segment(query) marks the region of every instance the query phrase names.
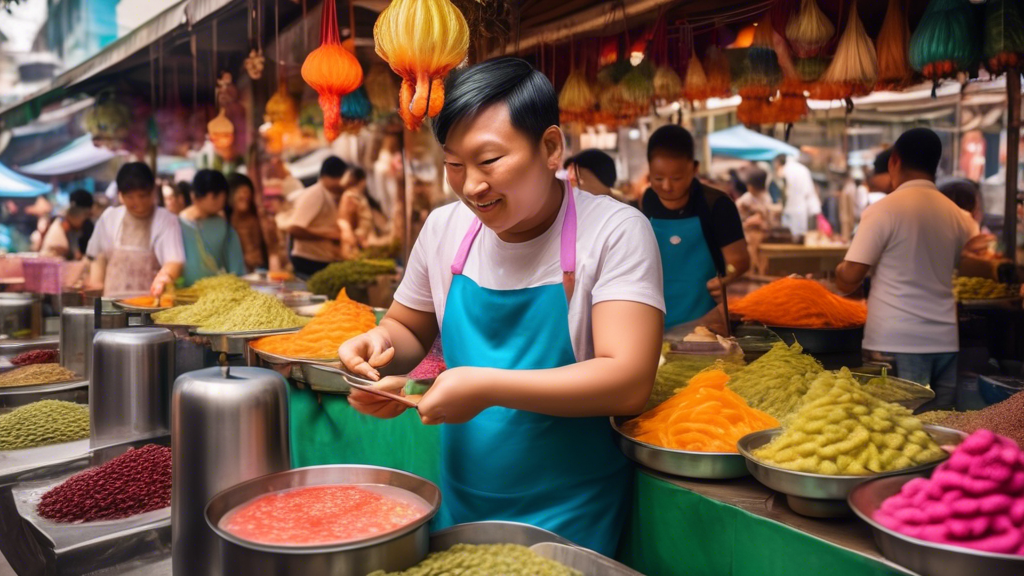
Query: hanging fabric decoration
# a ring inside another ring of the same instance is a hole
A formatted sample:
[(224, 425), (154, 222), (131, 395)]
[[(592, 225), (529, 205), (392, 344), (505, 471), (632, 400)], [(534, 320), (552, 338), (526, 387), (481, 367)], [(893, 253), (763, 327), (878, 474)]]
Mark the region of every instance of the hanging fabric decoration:
[(593, 110), (597, 103), (597, 98), (591, 85), (583, 71), (577, 69), (570, 72), (559, 94), (559, 102), (560, 114), (562, 121), (568, 123), (585, 121), (589, 113)]
[(372, 107), (364, 88), (360, 88), (343, 97), (341, 103), (341, 112), (343, 129), (349, 133), (357, 133), (366, 123), (370, 116), (372, 111)]
[(374, 63), (365, 79), (364, 85), (367, 96), (373, 108), (373, 115), (379, 119), (386, 118), (397, 112), (396, 103), (398, 99), (399, 89), (395, 77), (387, 67), (379, 63)]
[(684, 98), (692, 102), (702, 102), (708, 99), (711, 95), (711, 89), (708, 82), (703, 65), (697, 56), (694, 53), (691, 57), (687, 67), (683, 89), (683, 94)]
[(791, 16), (785, 28), (785, 36), (792, 48), (795, 55), (800, 58), (807, 58), (819, 55), (822, 49), (832, 38), (835, 33), (835, 27), (825, 14), (821, 10), (816, 0), (801, 0), (800, 10)]
[(704, 68), (707, 78), (710, 97), (727, 98), (732, 95), (732, 89), (731, 85), (732, 81), (730, 65), (727, 55), (717, 45), (713, 45), (706, 51), (704, 62)]
[(683, 90), (683, 83), (678, 74), (669, 65), (661, 65), (656, 69), (653, 81), (654, 91), (654, 96), (657, 100), (665, 102), (671, 102), (677, 100), (681, 97)]
[[(857, 4), (855, 0), (850, 6), (847, 23), (839, 42), (833, 60), (820, 79), (811, 89), (812, 98), (829, 100), (840, 99), (848, 99), (853, 96), (867, 94), (872, 90), (878, 77), (876, 51), (872, 41), (865, 31), (857, 10)], [(851, 101), (846, 106), (851, 107)]]
[(993, 74), (1001, 74), (1017, 67), (1024, 59), (1024, 8), (1019, 0), (988, 0), (985, 9), (984, 44), (983, 53), (986, 68)]
[(329, 143), (338, 137), (340, 127), (339, 98), (353, 91), (363, 82), (363, 71), (356, 57), (341, 45), (338, 29), (336, 9), (336, 3), (332, 0), (323, 3), (320, 38), (322, 44), (306, 57), (301, 69), (302, 78), (318, 93), (320, 105), (324, 115), (324, 134)]
[(266, 106), (264, 119), (267, 127), (261, 129), (266, 142), (266, 151), (271, 154), (280, 154), (285, 150), (294, 147), (301, 139), (301, 130), (298, 123), (298, 112), (296, 102), (287, 91), (286, 85), (282, 83), (275, 94), (268, 101)]
[(797, 76), (802, 82), (810, 84), (820, 79), (828, 67), (829, 63), (828, 59), (821, 57), (814, 57), (810, 58), (801, 58), (795, 59), (794, 64)]
[(910, 40), (909, 59), (911, 67), (935, 83), (944, 78), (952, 78), (962, 71), (969, 71), (977, 65), (980, 54), (976, 23), (972, 7), (967, 0), (932, 0), (929, 4)]
[(900, 90), (909, 84), (912, 74), (907, 58), (908, 54), (910, 33), (906, 13), (906, 9), (902, 4), (902, 0), (889, 0), (886, 14), (877, 41), (878, 77), (875, 89), (882, 90)]
[(777, 55), (773, 47), (774, 43), (770, 14), (766, 13), (756, 28), (752, 44), (748, 51), (743, 77), (738, 82), (739, 87), (738, 92), (744, 99), (753, 98), (767, 98), (775, 92), (782, 76)]
[(649, 61), (645, 60), (638, 65), (633, 67), (625, 74), (620, 82), (624, 99), (627, 104), (635, 108), (638, 116), (645, 114), (650, 108), (651, 99), (654, 95), (654, 86), (653, 81), (655, 69)]
[(109, 89), (102, 92), (96, 97), (96, 102), (83, 116), (83, 125), (86, 131), (93, 136), (93, 143), (97, 146), (116, 151), (124, 148), (124, 141), (129, 136), (131, 123), (133, 117), (131, 109), (117, 99), (113, 90)]
[(603, 39), (601, 43), (598, 61), (598, 66), (603, 68), (604, 67), (609, 66), (617, 62), (619, 58), (619, 39), (617, 36), (614, 36)]
[(233, 148), (235, 139), (235, 125), (227, 118), (225, 108), (220, 108), (219, 115), (212, 120), (207, 124), (208, 136), (214, 148), (214, 152), (222, 158), (229, 161), (234, 159), (235, 156)]
[(469, 45), (469, 30), (464, 15), (448, 0), (394, 0), (380, 14), (374, 26), (375, 51), (403, 79), (399, 99), (399, 113), (409, 130), (417, 130), (426, 117), (434, 117), (441, 111), (444, 99), (444, 77), (466, 59)]

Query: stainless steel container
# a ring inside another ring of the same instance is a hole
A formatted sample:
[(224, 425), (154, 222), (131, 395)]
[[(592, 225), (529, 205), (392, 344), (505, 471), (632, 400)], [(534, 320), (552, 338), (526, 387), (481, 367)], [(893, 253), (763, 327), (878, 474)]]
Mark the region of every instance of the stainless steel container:
[[(175, 576), (212, 576), (222, 574), (220, 541), (207, 525), (204, 514), (207, 502), (217, 493), (241, 482), (290, 469), (287, 399), (287, 383), (280, 374), (260, 368), (242, 367), (204, 369), (182, 375), (174, 384), (172, 403), (173, 486), (172, 501), (172, 540), (173, 572)], [(247, 574), (240, 566), (231, 566), (230, 574)]]
[(42, 335), (43, 329), (42, 303), (38, 296), (26, 293), (0, 293), (0, 337), (8, 338), (27, 339), (36, 338)]
[(169, 329), (155, 327), (140, 327), (98, 331), (94, 337), (93, 352), (93, 378), (90, 386), (89, 401), (91, 424), (91, 447), (99, 447), (165, 433), (170, 430), (170, 403), (175, 361), (175, 338)]
[[(90, 369), (92, 364), (93, 350), (93, 340), (95, 333), (95, 314), (94, 307), (86, 307), (65, 307), (61, 313), (61, 321), (59, 337), (59, 347), (62, 366), (91, 381)], [(122, 310), (105, 310), (101, 313), (100, 324), (101, 329), (124, 328), (128, 326), (127, 314)]]
[[(437, 486), (427, 480), (403, 471), (364, 465), (331, 465), (295, 469), (251, 480), (217, 494), (206, 507), (206, 519), (210, 527), (223, 542), (223, 571), (217, 575), (273, 576), (287, 574), (302, 574), (310, 576), (363, 576), (376, 570), (395, 571), (410, 568), (425, 557), (430, 547), (429, 522), (440, 506), (441, 494)], [(425, 516), (398, 530), (361, 541), (335, 545), (294, 547), (258, 544), (243, 540), (220, 528), (220, 521), (230, 511), (254, 498), (266, 494), (299, 487), (333, 484), (355, 484), (393, 486), (407, 491), (423, 499), (430, 508)], [(185, 575), (178, 572), (178, 559), (175, 555), (174, 562), (175, 574)], [(177, 528), (176, 518), (171, 524)]]

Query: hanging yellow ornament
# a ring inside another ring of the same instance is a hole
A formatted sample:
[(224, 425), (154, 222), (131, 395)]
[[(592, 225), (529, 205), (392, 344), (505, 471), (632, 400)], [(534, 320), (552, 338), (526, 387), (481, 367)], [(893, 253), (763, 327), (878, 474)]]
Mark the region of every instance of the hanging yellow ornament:
[(275, 94), (268, 101), (266, 106), (264, 119), (267, 126), (261, 130), (265, 139), (267, 153), (278, 154), (297, 143), (301, 138), (301, 129), (298, 123), (298, 108), (294, 99), (290, 96), (284, 83), (282, 83)]
[(220, 108), (219, 114), (207, 124), (208, 135), (216, 154), (226, 160), (232, 160), (235, 156), (233, 148), (235, 137), (235, 128), (233, 123), (228, 119), (224, 108)]
[(448, 0), (394, 0), (380, 14), (374, 26), (375, 51), (403, 79), (399, 97), (399, 112), (409, 130), (417, 130), (426, 117), (434, 117), (440, 112), (444, 98), (444, 77), (467, 57), (469, 42), (469, 31), (464, 15)]

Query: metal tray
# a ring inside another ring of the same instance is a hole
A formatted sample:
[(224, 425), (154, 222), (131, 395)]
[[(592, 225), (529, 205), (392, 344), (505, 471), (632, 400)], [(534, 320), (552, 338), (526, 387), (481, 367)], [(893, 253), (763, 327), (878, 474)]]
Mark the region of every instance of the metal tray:
[[(905, 407), (912, 411), (934, 399), (935, 393), (928, 387), (908, 380), (886, 375), (885, 378), (892, 381), (912, 388), (918, 396), (911, 399), (892, 402)], [(881, 375), (874, 375), (852, 372), (853, 377), (861, 384), (867, 384), (871, 379), (881, 378)]]
[(955, 576), (974, 575), (997, 576), (1019, 576), (1024, 573), (1024, 556), (992, 553), (924, 541), (901, 534), (883, 526), (874, 520), (873, 515), (885, 499), (899, 492), (905, 483), (924, 474), (880, 478), (863, 483), (853, 489), (848, 499), (849, 505), (855, 514), (867, 523), (872, 529), (876, 543), (884, 556), (891, 561), (917, 573), (929, 576)]
[(0, 388), (0, 413), (4, 413), (12, 409), (42, 400), (62, 400), (84, 404), (88, 403), (88, 380), (77, 380), (66, 382), (25, 386)]
[(45, 335), (38, 338), (30, 339), (0, 339), (0, 355), (7, 356), (15, 356), (22, 353), (35, 350), (54, 349), (58, 349), (59, 345), (59, 335)]
[(137, 313), (142, 313), (151, 314), (172, 308), (163, 306), (147, 307), (129, 304), (121, 300), (115, 300), (114, 304), (118, 307), (130, 312)]
[(36, 504), (43, 493), (80, 471), (100, 465), (134, 447), (152, 443), (170, 445), (170, 436), (163, 436), (100, 448), (67, 460), (21, 473), (0, 478), (0, 549), (18, 574), (62, 575), (77, 575), (91, 572), (168, 548), (170, 541), (170, 507), (120, 520), (75, 524), (59, 524), (38, 517), (35, 511)]
[[(782, 432), (781, 427), (749, 434), (738, 441), (737, 448), (745, 459), (747, 467), (753, 476), (766, 487), (786, 495), (790, 507), (799, 514), (815, 517), (828, 517), (848, 515), (849, 511), (846, 500), (851, 491), (858, 485), (875, 478), (923, 473), (932, 470), (948, 458), (943, 458), (930, 463), (895, 471), (863, 476), (839, 475), (827, 475), (793, 471), (765, 464), (752, 455), (753, 451), (767, 444)], [(952, 429), (925, 424), (924, 428), (939, 445), (957, 445), (968, 435)]]
[(0, 451), (0, 481), (10, 475), (80, 457), (88, 453), (90, 449), (90, 438), (86, 438), (76, 441), (24, 449), (4, 451)]
[(631, 417), (610, 417), (612, 429), (617, 433), (619, 447), (628, 458), (646, 467), (675, 476), (703, 479), (732, 479), (750, 475), (744, 457), (738, 453), (711, 453), (676, 450), (641, 442), (623, 433), (618, 427)]
[(264, 336), (293, 333), (298, 331), (300, 327), (288, 329), (243, 331), (235, 332), (219, 332), (205, 331), (195, 328), (190, 331), (200, 338), (207, 340), (211, 349), (216, 352), (239, 355), (245, 355), (249, 342)]
[(579, 571), (586, 576), (643, 576), (640, 572), (633, 570), (622, 564), (591, 550), (574, 546), (568, 546), (552, 542), (545, 542), (531, 546), (530, 549), (541, 556), (555, 561), (565, 566)]

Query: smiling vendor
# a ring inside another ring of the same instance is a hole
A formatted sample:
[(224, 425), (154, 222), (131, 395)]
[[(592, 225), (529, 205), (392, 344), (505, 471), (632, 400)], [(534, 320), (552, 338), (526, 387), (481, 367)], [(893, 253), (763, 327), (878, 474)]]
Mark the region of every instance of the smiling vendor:
[[(432, 211), (415, 245), (395, 301), (379, 327), (342, 345), (338, 353), (348, 369), (375, 379), (382, 373), (405, 374), (421, 360), (440, 330), (448, 370), (440, 375), (417, 407), (424, 424), (443, 424), (441, 482), (443, 497), (440, 519), (443, 525), (486, 520), (518, 521), (542, 527), (603, 554), (613, 555), (627, 511), (631, 469), (614, 442), (608, 416), (640, 413), (650, 393), (661, 345), (664, 306), (657, 244), (649, 223), (639, 212), (608, 197), (579, 192), (555, 177), (564, 153), (556, 93), (547, 78), (521, 59), (500, 57), (455, 73), (447, 81), (444, 106), (432, 126), (444, 152), (447, 180), (462, 201)], [(358, 411), (386, 418), (400, 414), (402, 405), (354, 390), (349, 400)]]
[(667, 310), (665, 321), (666, 329), (698, 319), (713, 309), (723, 296), (725, 290), (717, 275), (723, 275), (724, 285), (748, 271), (750, 261), (742, 224), (736, 206), (724, 192), (705, 186), (695, 177), (699, 164), (694, 158), (694, 139), (686, 129), (675, 125), (666, 125), (654, 132), (647, 144), (651, 186), (642, 197), (642, 212), (650, 219), (659, 246), (664, 274), (664, 292)]

